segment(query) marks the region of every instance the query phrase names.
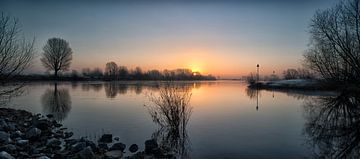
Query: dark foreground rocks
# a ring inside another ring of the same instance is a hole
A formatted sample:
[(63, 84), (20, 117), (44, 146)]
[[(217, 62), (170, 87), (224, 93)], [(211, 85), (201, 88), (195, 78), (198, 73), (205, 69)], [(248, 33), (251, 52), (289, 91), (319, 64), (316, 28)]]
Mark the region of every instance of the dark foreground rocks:
[(0, 108), (0, 159), (30, 158), (39, 159), (47, 159), (51, 158), (58, 159), (114, 159), (118, 158), (135, 159), (140, 159), (145, 158), (149, 159), (154, 158), (175, 158), (174, 155), (162, 153), (162, 151), (157, 142), (153, 139), (145, 141), (145, 151), (138, 151), (139, 147), (135, 144), (132, 144), (126, 151), (126, 145), (117, 141), (120, 139), (114, 139), (117, 143), (112, 143), (113, 138), (112, 134), (103, 134), (96, 144), (95, 143), (85, 138), (76, 139), (72, 138), (73, 133), (68, 131), (59, 123), (52, 119), (52, 115), (48, 115), (45, 117), (39, 114), (35, 115), (23, 110), (17, 110), (6, 108)]

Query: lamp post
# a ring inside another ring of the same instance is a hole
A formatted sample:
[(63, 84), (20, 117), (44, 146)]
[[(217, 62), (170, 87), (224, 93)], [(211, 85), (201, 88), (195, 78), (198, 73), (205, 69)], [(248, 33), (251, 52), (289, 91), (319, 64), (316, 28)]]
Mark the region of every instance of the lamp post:
[(259, 81), (259, 64), (257, 64), (257, 84)]

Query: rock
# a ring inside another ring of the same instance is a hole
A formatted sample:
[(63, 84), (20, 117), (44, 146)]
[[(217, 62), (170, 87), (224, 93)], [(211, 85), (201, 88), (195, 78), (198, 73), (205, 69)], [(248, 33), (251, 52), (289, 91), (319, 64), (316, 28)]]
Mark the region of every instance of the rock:
[(17, 140), (16, 143), (18, 145), (23, 146), (28, 144), (29, 142), (29, 140)]
[(115, 137), (114, 139), (115, 141), (119, 141), (120, 138), (119, 137)]
[(93, 151), (95, 151), (99, 148), (97, 148), (95, 143), (91, 141), (87, 140), (84, 142), (86, 142), (86, 146), (90, 146)]
[(108, 150), (108, 145), (105, 143), (100, 143), (99, 142), (98, 147), (105, 150)]
[(37, 159), (51, 159), (49, 157), (45, 156), (41, 156), (39, 157), (35, 158)]
[(120, 150), (111, 150), (113, 151), (109, 151), (105, 153), (105, 156), (109, 158), (121, 158), (123, 156), (123, 152)]
[(0, 131), (0, 143), (7, 143), (11, 142), (10, 136), (11, 135), (3, 131)]
[(138, 145), (134, 144), (133, 144), (129, 147), (129, 151), (133, 153), (137, 151), (138, 149)]
[(80, 159), (95, 159), (95, 155), (92, 151), (92, 150), (89, 146), (79, 152), (78, 155)]
[(51, 127), (51, 125), (49, 121), (42, 119), (44, 120), (40, 120), (36, 121), (34, 125), (35, 125), (35, 127), (41, 130), (46, 131), (44, 130), (49, 130)]
[(61, 145), (61, 141), (55, 138), (50, 139), (48, 140), (46, 145), (50, 147), (56, 147), (60, 145)]
[(4, 151), (12, 153), (13, 152), (17, 149), (15, 145), (11, 144), (7, 144), (7, 145), (0, 147), (0, 151)]
[(99, 142), (110, 143), (112, 142), (112, 134), (103, 134), (99, 140)]
[(58, 121), (53, 120), (53, 122), (52, 122), (55, 127), (61, 127), (63, 125), (57, 122)]
[(15, 158), (5, 151), (1, 151), (3, 152), (0, 152), (0, 159), (15, 159)]
[[(128, 158), (130, 159), (144, 159), (145, 157), (144, 152), (140, 152), (136, 153), (133, 155)], [(152, 157), (148, 157), (146, 158), (150, 158)]]
[(0, 130), (2, 131), (7, 130), (8, 126), (5, 120), (4, 119), (0, 119)]
[(22, 136), (23, 134), (22, 135), (21, 131), (15, 131), (11, 136), (11, 138), (17, 138)]
[(74, 133), (72, 132), (65, 132), (64, 134), (64, 138), (68, 138), (72, 137)]
[(16, 124), (12, 122), (6, 124), (9, 126), (7, 126), (7, 130), (11, 131), (15, 131), (16, 129)]
[(38, 138), (41, 134), (41, 130), (37, 128), (30, 128), (32, 129), (28, 130), (25, 136), (26, 136), (26, 138), (30, 139), (34, 139)]
[(75, 153), (80, 151), (84, 149), (86, 147), (86, 143), (84, 142), (79, 142), (71, 146), (71, 150), (70, 151)]
[(157, 142), (155, 141), (157, 140), (152, 139), (150, 140), (145, 141), (145, 153), (149, 154), (153, 153), (157, 150), (158, 146)]
[(111, 150), (119, 150), (124, 151), (126, 147), (126, 145), (122, 143), (116, 143), (112, 145), (110, 149)]

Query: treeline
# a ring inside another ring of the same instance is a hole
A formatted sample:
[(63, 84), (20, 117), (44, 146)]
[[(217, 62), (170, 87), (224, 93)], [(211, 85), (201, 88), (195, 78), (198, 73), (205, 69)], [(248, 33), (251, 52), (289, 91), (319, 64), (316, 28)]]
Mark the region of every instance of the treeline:
[[(88, 68), (83, 68), (80, 72), (76, 70), (72, 70), (71, 72), (58, 74), (58, 80), (106, 80), (110, 81), (115, 80), (216, 80), (215, 76), (209, 75), (204, 76), (199, 72), (194, 72), (190, 69), (182, 69), (168, 70), (166, 69), (162, 71), (156, 70), (156, 69), (144, 71), (141, 67), (137, 67), (134, 69), (129, 69), (125, 66), (119, 66), (114, 62), (108, 62), (105, 66), (104, 72), (101, 68), (96, 68), (92, 69)], [(42, 80), (51, 79), (55, 77), (49, 73), (48, 75), (42, 76), (41, 75), (23, 76), (20, 78), (28, 78)]]
[[(273, 74), (269, 75), (261, 76), (259, 74), (259, 81), (273, 81), (282, 80), (301, 79), (313, 79), (317, 78), (316, 74), (312, 71), (308, 69), (304, 68), (298, 68), (296, 69), (290, 68), (285, 70), (284, 70), (280, 76), (275, 74), (275, 71)], [(256, 73), (250, 73), (249, 75), (244, 77), (244, 80), (251, 84), (256, 82), (257, 78), (257, 77)]]
[(134, 69), (129, 69), (125, 66), (119, 66), (114, 62), (108, 62), (105, 66), (105, 70), (103, 71), (99, 68), (92, 69), (88, 68), (84, 68), (80, 74), (75, 71), (74, 70), (71, 74), (72, 77), (78, 77), (80, 76), (84, 78), (93, 79), (116, 80), (214, 80), (216, 79), (213, 75), (208, 75), (204, 76), (199, 72), (193, 72), (189, 69), (184, 69), (166, 70), (160, 71), (155, 69), (146, 71), (144, 71), (139, 66)]

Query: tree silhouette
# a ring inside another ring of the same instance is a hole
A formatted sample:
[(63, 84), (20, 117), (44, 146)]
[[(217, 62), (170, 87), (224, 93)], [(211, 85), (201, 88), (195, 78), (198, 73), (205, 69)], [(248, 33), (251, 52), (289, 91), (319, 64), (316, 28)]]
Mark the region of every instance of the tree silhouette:
[(309, 50), (305, 54), (305, 61), (306, 65), (317, 73), (321, 75), (323, 79), (332, 82), (355, 83), (359, 83), (360, 79), (360, 17), (360, 4), (359, 0), (347, 0), (345, 1), (341, 1), (337, 6), (316, 12), (311, 22), (310, 27), (311, 41)]
[(30, 66), (32, 60), (33, 60), (35, 52), (34, 49), (34, 40), (28, 41), (24, 38), (19, 35), (21, 35), (21, 31), (18, 24), (18, 20), (9, 16), (4, 15), (4, 13), (1, 13), (0, 22), (0, 104), (4, 103), (5, 104), (11, 97), (15, 96), (20, 95), (22, 91), (21, 89), (22, 85), (14, 83), (9, 82), (13, 77), (22, 73), (26, 69)]
[(44, 67), (49, 70), (53, 70), (56, 78), (58, 77), (58, 72), (61, 71), (67, 71), (69, 68), (71, 63), (72, 57), (72, 50), (70, 47), (68, 42), (63, 39), (59, 38), (49, 38), (45, 46), (43, 48), (43, 52), (42, 56), (41, 61)]
[(107, 64), (106, 62), (105, 73), (106, 75), (112, 78), (116, 78), (116, 77), (118, 73), (118, 67), (116, 63), (114, 62), (108, 62)]

